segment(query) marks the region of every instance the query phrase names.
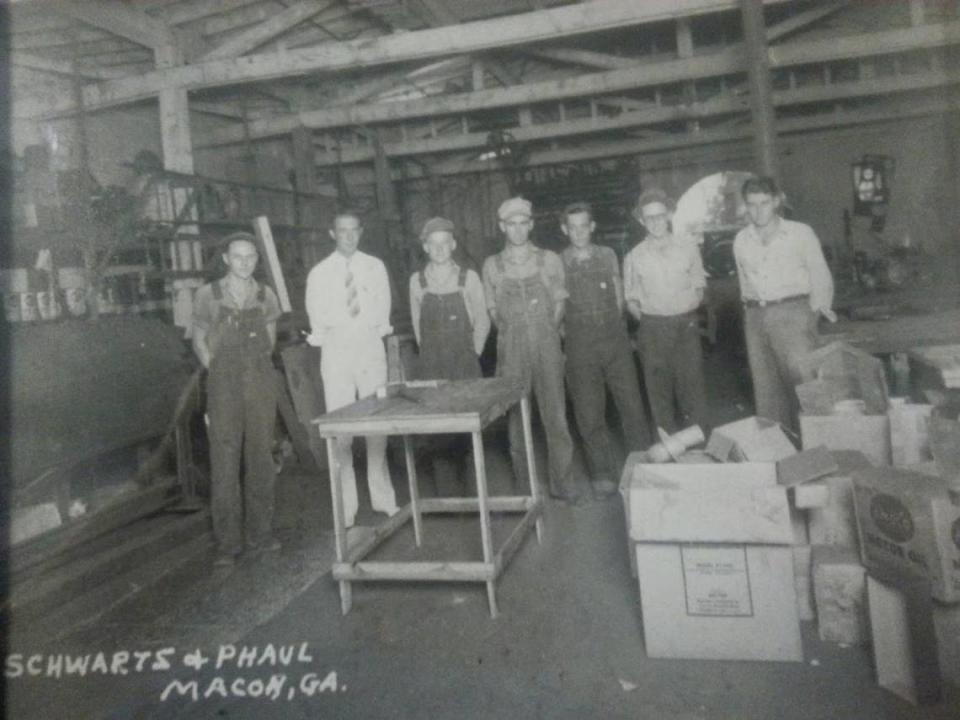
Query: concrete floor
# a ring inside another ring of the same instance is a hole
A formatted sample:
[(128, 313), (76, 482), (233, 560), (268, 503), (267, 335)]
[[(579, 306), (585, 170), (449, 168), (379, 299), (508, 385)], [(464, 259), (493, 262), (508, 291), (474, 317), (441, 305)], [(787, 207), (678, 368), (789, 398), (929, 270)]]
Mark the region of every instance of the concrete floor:
[[(323, 479), (284, 473), (278, 487), (278, 531), (286, 546), (277, 556), (246, 560), (228, 573), (212, 572), (210, 549), (202, 551), (165, 576), (152, 588), (106, 613), (94, 623), (50, 639), (52, 628), (16, 628), (10, 652), (49, 655), (103, 653), (108, 667), (118, 651), (132, 653), (129, 662), (118, 661), (113, 675), (90, 666), (84, 677), (20, 677), (7, 680), (7, 718), (631, 718), (830, 719), (925, 718), (955, 720), (960, 716), (960, 689), (949, 687), (944, 701), (935, 707), (915, 708), (875, 685), (869, 649), (820, 643), (814, 623), (804, 623), (804, 663), (775, 663), (653, 660), (645, 656), (637, 586), (628, 569), (623, 510), (618, 498), (573, 508), (552, 502), (547, 505), (543, 545), (531, 534), (498, 583), (499, 619), (490, 619), (482, 585), (355, 584), (353, 612), (341, 617), (337, 587), (327, 573), (333, 558), (328, 489)], [(378, 551), (378, 557), (479, 558), (479, 524), (471, 517), (429, 520), (423, 549), (415, 550), (411, 530), (400, 534)], [(743, 375), (728, 356), (712, 355), (710, 376), (724, 378), (711, 388), (715, 424), (745, 414)], [(509, 471), (500, 432), (489, 437), (488, 467), (495, 489), (507, 490)], [(245, 646), (253, 660), (241, 668), (234, 658), (216, 669), (217, 654), (230, 654), (232, 644), (239, 653)], [(237, 693), (258, 690), (257, 678), (278, 692), (276, 699), (241, 697)], [(509, 531), (509, 520), (496, 520), (495, 541)], [(168, 689), (175, 680), (183, 683), (184, 696)], [(377, 518), (361, 512), (359, 523), (372, 524)], [(207, 662), (195, 669), (197, 650)]]

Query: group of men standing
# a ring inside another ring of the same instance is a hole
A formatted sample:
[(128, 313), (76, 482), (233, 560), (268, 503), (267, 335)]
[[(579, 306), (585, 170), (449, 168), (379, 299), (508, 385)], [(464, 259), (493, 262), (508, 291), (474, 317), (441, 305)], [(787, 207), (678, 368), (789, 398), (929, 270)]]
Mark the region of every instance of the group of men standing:
[[(625, 256), (622, 275), (615, 252), (593, 242), (595, 223), (590, 205), (577, 202), (565, 208), (559, 226), (570, 243), (559, 255), (530, 242), (534, 223), (532, 203), (516, 196), (498, 208), (498, 224), (506, 240), (503, 250), (485, 259), (481, 276), (454, 261), (455, 226), (445, 218), (428, 219), (419, 235), (428, 263), (409, 279), (410, 306), (423, 378), (455, 380), (481, 377), (479, 360), (492, 325), (497, 330), (497, 375), (520, 378), (532, 390), (547, 439), (549, 494), (574, 505), (585, 498), (573, 473), (573, 445), (567, 421), (566, 394), (568, 389), (596, 496), (614, 494), (617, 469), (606, 417), (607, 390), (615, 402), (627, 450), (644, 449), (651, 443), (624, 310), (638, 321), (637, 344), (654, 425), (669, 433), (692, 424), (709, 425), (698, 316), (707, 283), (697, 244), (671, 233), (672, 200), (660, 190), (646, 190), (639, 198), (633, 212), (648, 236)], [(276, 407), (257, 393), (267, 386), (257, 379), (275, 338), (276, 297), (250, 277), (257, 255), (252, 238), (233, 237), (224, 254), (228, 276), (198, 292), (195, 350), (209, 372), (214, 525), (222, 556), (230, 562), (242, 549), (239, 469), (241, 438), (246, 446), (246, 539), (256, 549), (274, 546), (262, 509), (252, 508), (269, 491), (272, 509), (273, 469), (251, 455), (262, 451), (260, 418)], [(745, 314), (746, 342), (759, 414), (791, 425), (793, 385), (806, 379), (799, 358), (815, 346), (817, 314), (831, 316), (832, 282), (817, 238), (809, 227), (779, 217), (780, 192), (770, 178), (749, 179), (742, 189), (750, 223), (734, 241)], [(322, 349), (321, 372), (328, 412), (374, 393), (388, 378), (383, 337), (390, 333), (390, 289), (386, 268), (380, 260), (358, 249), (363, 227), (355, 211), (338, 212), (330, 232), (337, 248), (308, 273), (305, 303), (311, 330), (308, 342)], [(392, 515), (398, 509), (386, 457), (385, 437), (367, 437), (367, 476), (373, 510)], [(358, 506), (351, 437), (338, 440), (335, 458), (344, 493), (346, 526), (354, 525)], [(507, 419), (514, 473), (522, 477), (526, 466), (520, 414), (514, 410)], [(450, 438), (433, 447), (437, 456), (466, 457), (467, 447)], [(242, 393), (231, 390), (218, 377), (240, 372)]]

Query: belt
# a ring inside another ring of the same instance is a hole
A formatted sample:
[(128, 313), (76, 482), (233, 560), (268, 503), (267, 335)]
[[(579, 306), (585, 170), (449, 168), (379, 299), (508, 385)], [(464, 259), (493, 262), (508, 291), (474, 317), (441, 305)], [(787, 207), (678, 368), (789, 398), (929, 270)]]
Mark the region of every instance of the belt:
[(772, 300), (743, 299), (744, 306), (749, 307), (765, 307), (801, 300), (809, 299), (809, 294), (797, 294)]

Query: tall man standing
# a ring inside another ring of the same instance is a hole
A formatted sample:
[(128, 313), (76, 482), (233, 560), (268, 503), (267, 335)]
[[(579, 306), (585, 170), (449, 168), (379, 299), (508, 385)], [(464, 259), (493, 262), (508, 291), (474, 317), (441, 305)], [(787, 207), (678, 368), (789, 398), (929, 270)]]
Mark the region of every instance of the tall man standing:
[[(559, 333), (566, 297), (563, 263), (555, 253), (535, 247), (528, 238), (534, 226), (531, 203), (519, 196), (503, 201), (498, 210), (499, 226), (508, 241), (502, 251), (486, 259), (482, 271), (487, 304), (498, 333), (496, 375), (521, 378), (532, 389), (546, 433), (549, 464), (549, 493), (555, 497), (575, 504), (580, 498), (572, 471), (572, 442), (567, 424), (564, 388), (564, 362)], [(518, 409), (514, 408), (507, 419), (511, 453), (515, 474), (521, 478), (526, 467), (521, 419)]]
[(612, 248), (592, 244), (595, 227), (590, 204), (579, 202), (566, 206), (560, 228), (571, 244), (562, 253), (568, 294), (564, 318), (567, 382), (578, 426), (591, 468), (594, 493), (600, 498), (616, 493), (614, 457), (610, 435), (606, 422), (606, 394), (609, 387), (620, 417), (627, 451), (640, 450), (649, 444), (649, 432), (645, 421), (636, 370), (623, 316), (624, 298), (618, 260)]
[[(281, 313), (276, 295), (272, 289), (255, 281), (252, 276), (259, 259), (253, 235), (240, 231), (225, 238), (222, 259), (229, 270), (223, 279), (199, 288), (194, 299), (192, 344), (195, 353), (203, 366), (208, 369), (207, 392), (211, 469), (211, 509), (214, 533), (218, 547), (217, 565), (230, 566), (246, 546), (255, 551), (279, 549), (279, 544), (272, 536), (274, 501), (275, 469), (271, 452), (277, 404), (275, 374), (271, 359), (276, 337), (276, 321)], [(245, 473), (241, 484), (241, 455), (244, 462)]]
[[(305, 303), (311, 327), (310, 344), (321, 348), (321, 376), (323, 381), (326, 411), (332, 411), (372, 394), (387, 381), (386, 355), (382, 338), (393, 330), (389, 323), (391, 300), (388, 275), (382, 260), (357, 250), (363, 230), (358, 214), (350, 210), (342, 210), (336, 214), (330, 234), (336, 245), (335, 250), (311, 270), (307, 278)], [(398, 509), (386, 457), (386, 436), (367, 436), (366, 440), (368, 485), (373, 509), (392, 516)], [(336, 466), (330, 472), (339, 472), (343, 490), (346, 527), (354, 525), (358, 502), (351, 437), (341, 437), (336, 440)]]
[(628, 253), (624, 261), (624, 278), (627, 307), (639, 323), (638, 337), (647, 393), (655, 423), (668, 434), (678, 430), (675, 396), (682, 418), (682, 427), (695, 424), (707, 431), (705, 382), (697, 310), (704, 299), (705, 277), (699, 250), (695, 244), (673, 234), (671, 228), (673, 202), (661, 189), (651, 188), (640, 195), (633, 214), (647, 231), (647, 237)]
[(835, 322), (836, 317), (832, 312), (833, 282), (817, 236), (810, 226), (779, 217), (781, 196), (775, 180), (761, 176), (747, 179), (741, 188), (750, 224), (737, 234), (733, 246), (744, 310), (745, 337), (754, 390), (756, 413), (795, 429), (797, 425), (795, 385), (811, 379), (802, 367), (802, 358), (817, 346), (817, 324), (820, 314)]

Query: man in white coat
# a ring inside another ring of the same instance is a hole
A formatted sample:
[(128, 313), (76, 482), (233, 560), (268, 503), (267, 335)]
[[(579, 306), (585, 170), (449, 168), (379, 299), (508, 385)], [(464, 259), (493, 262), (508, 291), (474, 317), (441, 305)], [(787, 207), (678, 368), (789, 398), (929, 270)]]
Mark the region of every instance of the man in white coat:
[[(322, 349), (321, 364), (326, 410), (332, 411), (372, 394), (387, 381), (386, 355), (382, 338), (393, 330), (389, 323), (391, 300), (388, 276), (382, 260), (357, 250), (363, 230), (359, 216), (351, 210), (342, 210), (335, 216), (330, 234), (336, 245), (335, 250), (311, 270), (307, 278), (305, 302), (311, 328), (309, 343)], [(366, 440), (368, 485), (373, 509), (391, 515), (397, 512), (396, 498), (386, 458), (386, 436), (368, 436)], [(358, 502), (351, 437), (341, 437), (336, 442), (336, 466), (330, 472), (339, 472), (343, 491), (346, 528), (354, 525)]]

